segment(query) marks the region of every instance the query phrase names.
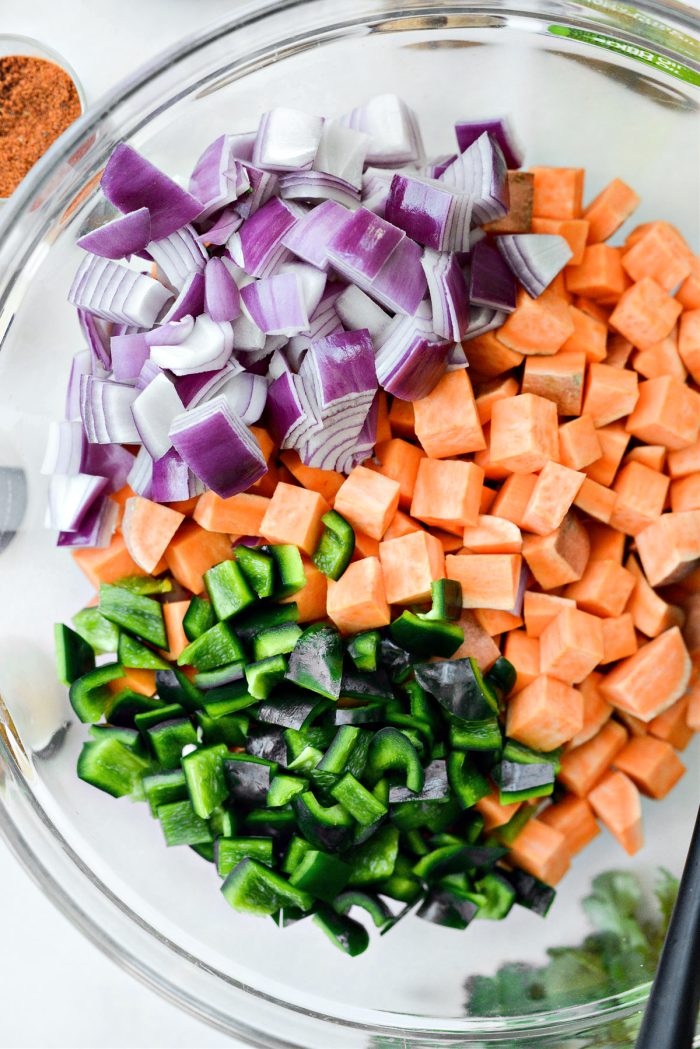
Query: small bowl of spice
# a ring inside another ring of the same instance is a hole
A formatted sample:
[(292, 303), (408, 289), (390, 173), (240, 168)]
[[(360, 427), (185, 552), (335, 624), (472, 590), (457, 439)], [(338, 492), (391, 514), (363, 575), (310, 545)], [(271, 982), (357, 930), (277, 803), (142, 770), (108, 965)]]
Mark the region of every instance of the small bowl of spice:
[(27, 37), (0, 35), (0, 204), (11, 195), (28, 172), (53, 143), (85, 110), (84, 94), (75, 73), (64, 59), (49, 47)]

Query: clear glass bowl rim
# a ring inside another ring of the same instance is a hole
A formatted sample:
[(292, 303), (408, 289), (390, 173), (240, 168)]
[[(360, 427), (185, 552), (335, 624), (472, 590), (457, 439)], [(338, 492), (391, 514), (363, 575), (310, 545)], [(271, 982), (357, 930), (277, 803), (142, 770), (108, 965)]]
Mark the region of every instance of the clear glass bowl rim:
[[(103, 897), (103, 904), (119, 911), (120, 931), (135, 923), (152, 938), (154, 947), (177, 952), (183, 961), (199, 967), (196, 959), (165, 939), (122, 904), (84, 864), (48, 818), (34, 796), (22, 767), (28, 759), (0, 694), (0, 833), (40, 889), (81, 932), (111, 959), (167, 999), (212, 1026), (257, 1046), (299, 1049), (302, 1043), (266, 1033), (264, 1026), (251, 1026), (245, 1018), (225, 1015), (196, 994), (162, 976), (156, 966), (130, 952), (122, 943), (106, 933), (97, 921), (49, 871), (3, 798), (7, 783), (16, 792), (24, 817), (32, 824), (32, 833), (49, 842)], [(411, 1045), (497, 1044), (519, 1035), (524, 1039), (563, 1038), (591, 1032), (598, 1026), (631, 1016), (643, 1006), (650, 985), (643, 984), (624, 993), (581, 1006), (572, 1006), (545, 1013), (499, 1018), (457, 1018), (422, 1017), (367, 1010), (355, 1021), (318, 1012), (264, 994), (227, 977), (226, 981), (260, 1006), (271, 1005), (281, 1013), (314, 1022), (317, 1026), (296, 1028), (294, 1033), (319, 1033), (321, 1023), (327, 1036), (353, 1033), (364, 1038), (397, 1038), (402, 1048)], [(222, 37), (271, 17), (316, 5), (317, 0), (247, 0), (233, 17), (222, 18), (161, 53), (119, 83), (88, 110), (47, 150), (0, 211), (0, 250), (42, 188), (51, 184), (62, 164), (123, 101), (146, 86), (163, 71)], [(592, 29), (604, 27), (592, 5), (583, 15), (579, 7), (547, 0), (539, 4), (521, 0), (511, 6), (504, 0), (404, 0), (374, 0), (373, 23), (401, 16), (444, 13), (525, 15), (543, 20), (555, 9), (560, 16), (576, 11), (578, 23)], [(634, 11), (687, 30), (700, 41), (700, 11), (675, 1), (634, 0), (634, 4), (600, 4), (600, 10)], [(84, 98), (78, 77), (62, 56), (29, 37), (7, 36), (38, 47), (74, 77), (84, 109)], [(653, 47), (700, 73), (700, 62), (655, 42)], [(3, 309), (14, 284), (0, 282), (0, 350), (4, 333), (1, 322)], [(362, 16), (338, 18), (335, 29), (363, 22)], [(634, 34), (627, 25), (624, 36), (634, 41)], [(14, 258), (15, 274), (21, 269), (21, 260)], [(639, 44), (649, 43), (640, 35)]]

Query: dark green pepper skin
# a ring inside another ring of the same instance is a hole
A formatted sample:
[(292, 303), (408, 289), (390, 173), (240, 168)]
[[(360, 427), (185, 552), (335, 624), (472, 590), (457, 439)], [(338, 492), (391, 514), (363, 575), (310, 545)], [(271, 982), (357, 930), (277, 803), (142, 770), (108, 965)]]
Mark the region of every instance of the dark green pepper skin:
[(318, 623), (306, 628), (289, 657), (286, 678), (302, 687), (322, 695), (331, 700), (337, 700), (341, 694), (343, 654), (340, 634), (333, 628)]
[(317, 568), (329, 578), (337, 581), (345, 571), (351, 560), (355, 549), (355, 534), (353, 528), (346, 519), (335, 510), (332, 510), (322, 516), (322, 521), (325, 527), (318, 545), (312, 559)]
[(389, 631), (394, 641), (403, 648), (418, 656), (424, 657), (433, 656), (449, 657), (460, 647), (464, 640), (464, 632), (461, 627), (445, 620), (425, 619), (409, 611), (405, 611), (389, 626)]
[(442, 662), (418, 664), (415, 668), (416, 680), (451, 714), (466, 721), (483, 720), (498, 712), (498, 702), (492, 691), (485, 683), (475, 659), (465, 658)]

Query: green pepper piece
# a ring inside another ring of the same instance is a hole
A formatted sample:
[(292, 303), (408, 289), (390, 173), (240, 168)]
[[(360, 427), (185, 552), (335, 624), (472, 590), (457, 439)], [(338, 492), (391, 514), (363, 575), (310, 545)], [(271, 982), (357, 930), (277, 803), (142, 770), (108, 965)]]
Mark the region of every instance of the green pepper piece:
[(322, 752), (316, 748), (307, 744), (287, 766), (290, 771), (310, 773), (315, 769), (323, 757)]
[(231, 684), (235, 684), (245, 679), (245, 663), (237, 661), (213, 670), (201, 671), (195, 674), (195, 685), (199, 688), (211, 692)]
[(347, 915), (353, 907), (359, 907), (368, 913), (377, 928), (381, 929), (392, 919), (392, 914), (389, 908), (378, 896), (358, 890), (349, 889), (337, 895), (333, 902), (333, 908), (338, 914)]
[(188, 645), (179, 656), (177, 661), (179, 666), (192, 665), (199, 671), (213, 670), (235, 662), (245, 661), (245, 653), (239, 640), (229, 624), (225, 622), (219, 622)]
[(511, 692), (516, 680), (517, 673), (512, 663), (504, 657), (500, 656), (486, 674), (484, 679), (488, 687), (490, 687), (495, 694), (501, 698), (505, 697)]
[(342, 805), (338, 804), (325, 808), (316, 798), (312, 791), (307, 791), (293, 798), (292, 804), (299, 828), (307, 840), (319, 850), (336, 852), (350, 841), (353, 818)]
[(216, 617), (211, 602), (198, 596), (193, 596), (183, 619), (183, 629), (188, 641), (192, 642), (214, 626), (216, 622)]
[(535, 750), (515, 740), (509, 739), (505, 742), (502, 755), (502, 760), (522, 764), (538, 765), (549, 763), (553, 768), (556, 775), (560, 770), (561, 747), (549, 752)]
[(118, 660), (124, 667), (160, 670), (166, 670), (170, 668), (170, 664), (162, 657), (145, 645), (125, 633), (120, 633), (118, 648)]
[(374, 783), (387, 771), (398, 771), (404, 774), (406, 787), (416, 793), (420, 793), (424, 783), (424, 771), (416, 749), (403, 732), (395, 728), (387, 727), (376, 733), (370, 742), (367, 766), (368, 775)]
[(483, 751), (500, 750), (503, 742), (501, 728), (497, 717), (472, 721), (464, 721), (456, 719), (450, 724), (449, 735), (451, 749), (469, 751), (474, 750)]
[(184, 718), (161, 722), (148, 728), (145, 733), (162, 768), (166, 770), (175, 769), (180, 766), (183, 747), (190, 745), (194, 745), (198, 743), (196, 732), (192, 724), (188, 719)]
[(274, 562), (271, 555), (259, 549), (240, 545), (235, 548), (236, 561), (248, 584), (260, 599), (271, 597), (274, 590)]
[(271, 555), (275, 564), (276, 574), (278, 582), (273, 596), (277, 601), (290, 596), (302, 589), (306, 584), (306, 576), (300, 552), (296, 546), (283, 544), (264, 547), (264, 551)]
[(130, 727), (99, 724), (89, 726), (88, 732), (91, 738), (96, 741), (109, 737), (116, 739), (128, 748), (134, 751), (140, 757), (146, 759), (147, 755), (142, 737), (136, 729)]
[(463, 810), (471, 808), (482, 798), (488, 795), (492, 791), (488, 781), (475, 767), (469, 764), (468, 754), (458, 751), (453, 751), (448, 755), (447, 762), (448, 779), (453, 792)]
[(195, 811), (202, 819), (207, 819), (212, 813), (227, 797), (228, 792), (224, 777), (223, 762), (229, 755), (228, 749), (223, 743), (210, 747), (197, 749), (182, 758), (182, 768), (185, 774), (190, 800)]
[(165, 838), (166, 846), (189, 845), (211, 842), (213, 838), (207, 821), (198, 816), (189, 800), (169, 802), (158, 806), (157, 813)]
[(357, 777), (361, 776), (364, 771), (367, 760), (370, 737), (369, 733), (357, 726), (347, 725), (339, 728), (317, 768), (317, 779), (320, 785), (330, 788), (343, 773), (350, 772)]
[(462, 587), (458, 581), (449, 579), (439, 579), (431, 581), (431, 592), (432, 606), (430, 611), (426, 613), (417, 613), (422, 620), (442, 620), (455, 621), (459, 619), (462, 613)]
[(149, 771), (150, 765), (148, 760), (141, 757), (133, 748), (126, 745), (114, 735), (110, 734), (93, 741), (84, 743), (77, 764), (77, 774), (80, 779), (115, 797), (132, 796), (136, 798), (142, 797), (142, 776)]
[(189, 846), (192, 850), (194, 852), (206, 861), (210, 863), (214, 863), (214, 841), (209, 841), (191, 845)]
[(116, 662), (102, 665), (88, 671), (70, 685), (69, 698), (74, 711), (80, 720), (85, 723), (99, 721), (104, 714), (112, 697), (112, 693), (108, 686), (110, 682), (123, 676), (123, 668), (120, 663)]
[(272, 915), (284, 908), (289, 907), (309, 911), (314, 903), (311, 895), (289, 884), (287, 880), (253, 859), (244, 858), (233, 869), (224, 881), (221, 890), (228, 903), (235, 909), (246, 913), (262, 915)]
[(204, 573), (204, 580), (213, 608), (219, 620), (225, 620), (235, 615), (255, 602), (256, 597), (240, 567), (236, 561), (227, 560), (213, 567)]
[(249, 694), (256, 699), (261, 700), (267, 699), (275, 685), (284, 679), (287, 669), (287, 662), (283, 655), (277, 655), (246, 665), (245, 670)]
[(356, 635), (349, 640), (346, 645), (347, 651), (356, 668), (361, 671), (373, 672), (377, 671), (381, 636), (377, 630), (371, 630)]
[(364, 952), (369, 944), (369, 934), (363, 925), (353, 919), (338, 913), (329, 907), (319, 906), (313, 918), (314, 923), (318, 926), (335, 946), (350, 957), (354, 957)]
[(95, 655), (91, 646), (85, 641), (81, 635), (62, 623), (56, 623), (54, 627), (54, 633), (56, 657), (57, 677), (62, 684), (69, 686), (76, 680), (95, 668)]
[(204, 701), (204, 695), (186, 675), (183, 671), (176, 667), (171, 666), (166, 670), (158, 670), (155, 675), (157, 693), (163, 703), (175, 703), (185, 706), (190, 712), (201, 708)]
[(319, 850), (309, 850), (302, 858), (289, 877), (290, 884), (326, 902), (330, 902), (345, 886), (349, 879), (351, 872), (351, 867), (334, 856)]
[(499, 788), (499, 800), (501, 804), (508, 804), (512, 802), (519, 802), (539, 797), (549, 796), (554, 789), (555, 773), (553, 765), (548, 762), (536, 764), (530, 762), (525, 763), (503, 760), (492, 770), (493, 777)]
[(486, 684), (476, 661), (470, 657), (458, 659), (441, 661), (433, 663), (420, 663), (415, 666), (415, 676), (420, 685), (428, 691), (448, 713), (467, 721), (484, 719), (498, 713), (498, 699)]
[(218, 874), (223, 878), (227, 877), (233, 868), (245, 858), (250, 858), (267, 867), (274, 866), (273, 841), (268, 837), (231, 837), (229, 838), (219, 838), (216, 842), (214, 851)]
[(464, 630), (457, 625), (444, 620), (424, 619), (409, 611), (404, 611), (389, 627), (390, 633), (395, 642), (405, 649), (418, 656), (439, 656), (447, 658), (453, 654), (464, 641)]
[(299, 617), (298, 606), (295, 602), (290, 601), (279, 605), (259, 605), (237, 618), (235, 625), (237, 636), (246, 643), (252, 644), (256, 636), (263, 631), (285, 623), (296, 623)]
[(143, 788), (146, 799), (149, 803), (152, 815), (157, 818), (159, 806), (178, 801), (188, 800), (188, 792), (184, 773), (180, 768), (170, 771), (154, 773), (143, 777)]
[(535, 815), (536, 807), (529, 805), (522, 805), (511, 818), (508, 823), (497, 828), (494, 832), (496, 838), (506, 845), (510, 846), (529, 820)]
[(291, 874), (301, 861), (306, 854), (313, 849), (313, 845), (297, 835), (293, 835), (289, 843), (281, 865), (281, 868), (284, 873)]
[(331, 579), (338, 580), (344, 572), (352, 559), (355, 547), (355, 534), (353, 528), (346, 519), (335, 510), (331, 510), (322, 516), (321, 520), (325, 526), (318, 545), (312, 557), (313, 562), (320, 571)]
[(479, 919), (494, 920), (501, 920), (506, 917), (512, 908), (516, 898), (515, 890), (506, 878), (495, 872), (490, 872), (474, 884), (475, 891), (483, 897), (484, 901), (479, 908), (477, 915)]
[(274, 778), (267, 793), (266, 804), (269, 808), (281, 808), (288, 804), (295, 795), (302, 793), (308, 789), (308, 784), (306, 780), (296, 776), (279, 774)]
[(414, 801), (401, 802), (391, 806), (390, 815), (391, 822), (402, 831), (407, 831), (424, 827), (435, 833), (442, 831), (453, 824), (460, 817), (460, 809), (454, 796), (446, 799), (431, 800), (418, 802)]
[(119, 628), (103, 616), (97, 607), (90, 607), (80, 610), (73, 618), (73, 623), (76, 631), (91, 647), (96, 654), (116, 654), (118, 645), (119, 635)]
[(389, 810), (362, 784), (350, 773), (346, 773), (330, 790), (331, 795), (349, 812), (357, 822), (363, 826), (368, 826), (383, 818)]
[(162, 594), (169, 593), (173, 590), (173, 585), (172, 580), (168, 577), (155, 578), (151, 576), (127, 576), (116, 580), (114, 584), (118, 587), (129, 591), (136, 594), (147, 595), (158, 593)]
[(287, 623), (272, 627), (259, 633), (253, 640), (253, 657), (256, 661), (278, 655), (286, 655), (292, 652), (298, 640), (302, 633), (302, 629), (296, 623)]
[(343, 655), (341, 637), (336, 629), (320, 624), (315, 624), (306, 628), (298, 640), (290, 656), (286, 674), (287, 679), (306, 689), (320, 694), (331, 700), (337, 700), (341, 692)]
[(151, 712), (162, 708), (162, 702), (158, 698), (145, 696), (125, 688), (115, 695), (109, 705), (107, 715), (110, 725), (128, 728), (135, 728), (135, 715), (147, 712)]
[(224, 839), (233, 837), (235, 831), (236, 823), (233, 812), (222, 805), (215, 808), (212, 812), (208, 820), (209, 826), (213, 837), (217, 839)]
[(144, 736), (147, 739), (146, 733), (149, 728), (163, 722), (185, 717), (185, 711), (183, 707), (178, 704), (169, 704), (167, 705), (145, 710), (134, 715), (134, 722), (136, 727)]
[(399, 834), (398, 829), (387, 825), (379, 828), (370, 839), (349, 851), (345, 857), (352, 869), (349, 885), (354, 886), (376, 883), (390, 877), (394, 872), (398, 856)]
[(99, 598), (99, 611), (103, 616), (123, 629), (150, 643), (161, 649), (168, 649), (168, 643), (161, 604), (154, 599), (137, 594), (110, 584), (101, 584)]
[(401, 684), (407, 680), (413, 670), (413, 659), (412, 655), (389, 638), (382, 638), (380, 644), (380, 659), (389, 674), (390, 678), (394, 683)]
[(230, 747), (241, 747), (245, 745), (247, 738), (249, 720), (245, 715), (235, 714), (212, 718), (203, 711), (197, 711), (196, 716), (197, 722), (202, 731), (203, 743), (208, 746), (218, 743), (224, 743)]

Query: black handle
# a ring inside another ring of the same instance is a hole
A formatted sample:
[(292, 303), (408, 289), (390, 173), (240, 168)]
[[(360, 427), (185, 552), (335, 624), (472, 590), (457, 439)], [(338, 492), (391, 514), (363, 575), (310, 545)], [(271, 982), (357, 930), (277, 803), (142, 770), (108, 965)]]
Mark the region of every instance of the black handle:
[(671, 920), (635, 1049), (691, 1049), (696, 1029), (700, 999), (700, 816), (699, 812)]

